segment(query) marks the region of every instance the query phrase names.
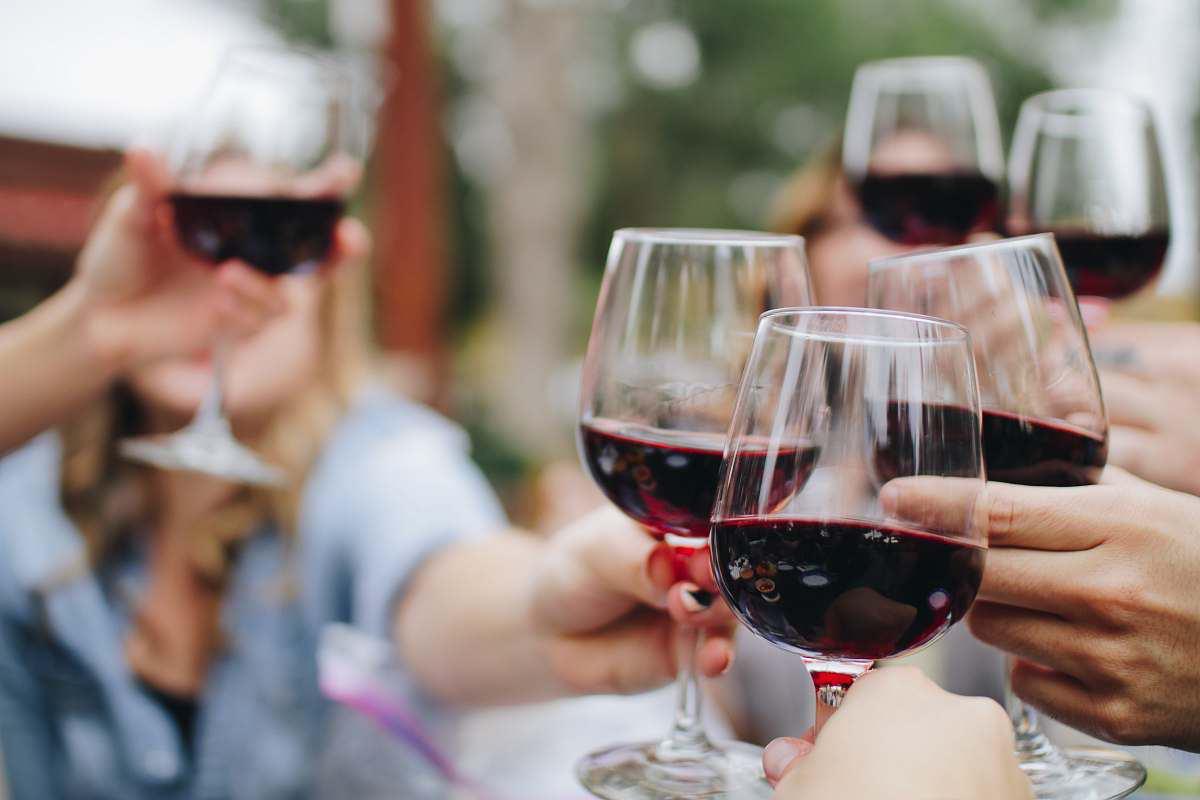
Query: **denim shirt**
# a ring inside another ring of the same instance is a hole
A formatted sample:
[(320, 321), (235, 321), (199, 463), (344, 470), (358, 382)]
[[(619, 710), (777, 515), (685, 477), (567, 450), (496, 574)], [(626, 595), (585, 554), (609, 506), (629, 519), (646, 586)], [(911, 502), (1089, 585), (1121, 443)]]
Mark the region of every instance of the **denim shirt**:
[[(315, 648), (320, 629), (329, 622), (348, 623), (376, 636), (390, 636), (392, 610), (414, 572), (428, 556), (451, 542), (499, 527), (504, 517), (486, 482), (469, 459), (465, 434), (433, 412), (377, 393), (358, 403), (334, 430), (304, 487), (298, 529), (293, 540), (268, 524), (246, 541), (233, 569), (221, 613), (227, 644), (211, 665), (198, 704), (194, 749), (188, 753), (168, 712), (144, 691), (128, 668), (123, 649), (138, 589), (146, 580), (146, 562), (137, 541), (94, 571), (56, 584), (53, 578), (82, 557), (83, 540), (59, 501), (60, 444), (55, 434), (46, 434), (0, 461), (0, 745), (12, 799), (85, 798), (297, 798), (317, 795), (316, 785), (351, 787), (365, 765), (356, 747), (339, 763), (329, 755), (347, 747), (334, 740), (347, 725), (322, 697), (316, 681)], [(385, 759), (392, 765), (391, 797), (440, 797), (443, 793), (420, 760), (402, 750)], [(419, 689), (409, 681), (406, 687), (415, 703), (423, 702)], [(437, 708), (428, 702), (423, 710), (436, 716)]]

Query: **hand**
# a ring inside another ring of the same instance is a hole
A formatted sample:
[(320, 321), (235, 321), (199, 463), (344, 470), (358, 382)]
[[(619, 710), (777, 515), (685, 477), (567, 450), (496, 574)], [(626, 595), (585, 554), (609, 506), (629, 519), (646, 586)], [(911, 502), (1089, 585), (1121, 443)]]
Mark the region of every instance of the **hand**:
[(1030, 786), (1015, 758), (1012, 729), (1006, 714), (993, 700), (952, 695), (940, 689), (915, 668), (898, 666), (871, 671), (857, 681), (812, 745), (810, 737), (777, 739), (765, 748), (763, 762), (768, 779), (776, 786), (775, 800), (832, 797), (878, 800), (897, 798), (970, 798), (974, 800), (1024, 800), (1032, 797)]
[[(1104, 485), (1069, 488), (1025, 487), (990, 482), (975, 502), (974, 517), (986, 529), (990, 545), (982, 585), (967, 622), (976, 637), (1017, 656), (1011, 686), (1020, 697), (1058, 720), (1109, 741), (1127, 744), (1159, 744), (1200, 751), (1200, 610), (1195, 589), (1200, 580), (1200, 499), (1157, 487), (1111, 467), (1104, 472)], [(880, 497), (892, 512), (907, 518), (967, 513), (972, 500), (951, 479), (921, 478), (894, 480)]]
[[(103, 210), (80, 255), (70, 289), (83, 305), (86, 335), (93, 341), (98, 358), (123, 370), (165, 357), (191, 355), (209, 346), (218, 329), (238, 337), (252, 333), (285, 308), (283, 286), (241, 262), (228, 262), (214, 268), (200, 262), (180, 248), (170, 223), (170, 208), (164, 203), (170, 180), (162, 163), (150, 152), (134, 150), (125, 157), (129, 182), (117, 189)], [(358, 224), (344, 220), (338, 232), (338, 249), (332, 261), (342, 260), (348, 237), (352, 246), (363, 238)]]
[(733, 615), (717, 597), (705, 547), (686, 560), (692, 582), (675, 583), (675, 564), (670, 548), (610, 506), (595, 511), (552, 537), (535, 579), (532, 609), (536, 626), (549, 637), (547, 650), (555, 674), (575, 693), (632, 693), (659, 686), (673, 678), (677, 668), (674, 620), (707, 631), (696, 659), (700, 674), (711, 677), (726, 671), (732, 662)]
[(1200, 495), (1200, 426), (1193, 424), (1200, 411), (1200, 363), (1195, 356), (1200, 350), (1200, 325), (1192, 323), (1111, 324), (1089, 332), (1100, 370), (1101, 383), (1110, 423), (1109, 461), (1145, 479), (1173, 489)]

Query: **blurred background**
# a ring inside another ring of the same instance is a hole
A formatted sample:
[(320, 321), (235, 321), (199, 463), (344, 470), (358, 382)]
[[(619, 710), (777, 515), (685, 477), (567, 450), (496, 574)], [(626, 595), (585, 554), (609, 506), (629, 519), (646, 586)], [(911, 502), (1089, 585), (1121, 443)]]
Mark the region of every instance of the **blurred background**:
[(898, 55), (963, 54), (978, 58), (991, 72), (1006, 137), (1022, 98), (1054, 85), (1115, 87), (1136, 92), (1151, 102), (1162, 128), (1173, 214), (1171, 259), (1160, 282), (1118, 309), (1119, 314), (1194, 315), (1197, 286), (1196, 119), (1200, 93), (1200, 7), (1192, 0), (712, 0), (106, 0), (3, 0), (0, 17), (0, 320), (24, 310), (66, 280), (99, 198), (129, 143), (161, 141), (179, 113), (195, 101), (223, 50), (234, 43), (287, 40), (345, 52), (385, 88), (374, 157), (356, 209), (376, 234), (374, 316), (378, 339), (398, 383), (413, 397), (439, 406), (471, 428), (477, 457), (519, 521), (536, 523), (556, 501), (552, 464), (572, 464), (577, 365), (586, 341), (610, 233), (619, 226), (765, 227), (772, 198), (794, 170), (838, 141), (853, 68), (862, 61)]

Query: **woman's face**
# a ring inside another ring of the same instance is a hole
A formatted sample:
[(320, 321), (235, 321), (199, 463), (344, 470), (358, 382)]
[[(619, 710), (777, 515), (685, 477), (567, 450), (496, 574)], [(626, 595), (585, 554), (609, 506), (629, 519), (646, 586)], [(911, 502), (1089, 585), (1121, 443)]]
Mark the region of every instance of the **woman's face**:
[(846, 180), (840, 177), (831, 198), (826, 223), (819, 232), (809, 237), (806, 246), (818, 303), (822, 305), (860, 307), (866, 304), (867, 278), (867, 264), (871, 259), (898, 254), (912, 250), (911, 246), (898, 244), (881, 235), (861, 220), (857, 204)]
[[(289, 399), (305, 389), (317, 374), (320, 352), (320, 311), (323, 283), (317, 276), (286, 276), (276, 279), (282, 282), (287, 304), (287, 310), (249, 338), (227, 345), (224, 381), (226, 411), (236, 427), (256, 427), (262, 424)], [(151, 417), (176, 427), (192, 417), (206, 392), (213, 375), (211, 355), (205, 353), (194, 358), (170, 360), (143, 367), (132, 375), (131, 384), (138, 399), (147, 406)]]

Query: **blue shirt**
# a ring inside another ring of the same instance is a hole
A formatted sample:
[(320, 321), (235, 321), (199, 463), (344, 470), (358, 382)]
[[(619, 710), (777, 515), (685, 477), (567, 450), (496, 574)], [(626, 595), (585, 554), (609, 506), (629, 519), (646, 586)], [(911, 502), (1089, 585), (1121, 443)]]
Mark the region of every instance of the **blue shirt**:
[[(59, 502), (60, 445), (49, 433), (0, 461), (0, 744), (13, 800), (63, 798), (296, 798), (316, 795), (315, 785), (349, 787), (364, 767), (364, 753), (356, 748), (338, 763), (336, 732), (346, 727), (319, 694), (314, 651), (321, 627), (332, 622), (348, 623), (376, 636), (390, 636), (392, 610), (416, 568), (435, 551), (463, 537), (496, 529), (504, 517), (485, 480), (469, 459), (467, 438), (457, 427), (428, 410), (377, 393), (362, 401), (337, 425), (304, 486), (297, 535), (288, 539), (269, 524), (248, 539), (239, 553), (223, 603), (222, 624), (228, 643), (211, 665), (198, 705), (194, 752), (188, 753), (167, 711), (144, 691), (129, 669), (122, 651), (138, 589), (146, 579), (145, 561), (137, 542), (96, 570), (39, 592), (83, 555), (83, 540)], [(441, 797), (440, 783), (413, 753), (392, 752), (391, 797)], [(420, 690), (409, 682), (412, 699), (420, 703)]]

